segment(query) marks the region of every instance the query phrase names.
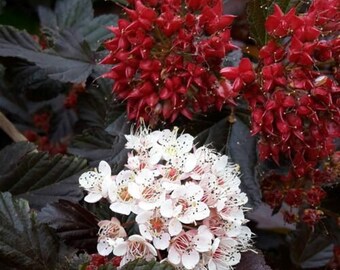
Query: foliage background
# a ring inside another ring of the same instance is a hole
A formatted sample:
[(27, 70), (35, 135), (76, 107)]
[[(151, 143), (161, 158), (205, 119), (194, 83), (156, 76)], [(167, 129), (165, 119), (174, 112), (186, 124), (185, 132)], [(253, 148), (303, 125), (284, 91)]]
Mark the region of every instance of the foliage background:
[[(95, 166), (103, 159), (109, 162), (114, 174), (122, 169), (126, 156), (124, 134), (129, 133), (131, 123), (127, 122), (123, 107), (111, 94), (111, 82), (98, 78), (105, 70), (96, 64), (105, 55), (101, 42), (110, 36), (103, 26), (116, 23), (120, 8), (110, 1), (90, 0), (55, 1), (51, 0), (1, 0), (0, 5), (0, 105), (1, 121), (0, 138), (0, 198), (0, 269), (75, 269), (89, 260), (88, 254), (95, 252), (99, 219), (109, 219), (111, 212), (102, 205), (88, 205), (82, 201), (83, 194), (78, 185), (78, 177), (84, 171)], [(302, 225), (296, 228), (286, 225), (278, 214), (274, 216), (261, 201), (259, 182), (261, 173), (256, 154), (256, 138), (249, 135), (249, 113), (242, 103), (234, 110), (230, 109), (197, 116), (192, 122), (179, 118), (175, 125), (197, 137), (196, 144), (211, 144), (220, 152), (231, 156), (242, 168), (242, 188), (249, 196), (249, 206), (255, 210), (249, 213), (250, 225), (256, 234), (255, 243), (258, 254), (246, 253), (237, 269), (326, 269), (333, 255), (332, 245), (340, 240), (334, 219), (324, 220), (321, 225), (313, 230)], [(272, 7), (273, 1), (261, 0), (243, 1), (224, 1), (226, 12), (240, 15), (232, 29), (233, 38), (241, 44), (243, 49), (230, 54), (224, 61), (227, 66), (236, 65), (243, 53), (256, 61), (258, 45), (263, 45), (266, 39), (263, 24)], [(340, 213), (336, 200), (338, 187), (328, 191), (333, 194), (325, 203), (333, 213)], [(153, 269), (170, 268), (163, 265), (146, 265), (142, 260), (128, 266), (127, 269)], [(284, 10), (300, 1), (277, 1)], [(17, 130), (11, 130), (11, 122)], [(4, 132), (6, 126), (11, 132)], [(24, 134), (29, 141), (19, 135)], [(137, 229), (131, 226), (131, 232)], [(248, 37), (253, 32), (253, 39)]]

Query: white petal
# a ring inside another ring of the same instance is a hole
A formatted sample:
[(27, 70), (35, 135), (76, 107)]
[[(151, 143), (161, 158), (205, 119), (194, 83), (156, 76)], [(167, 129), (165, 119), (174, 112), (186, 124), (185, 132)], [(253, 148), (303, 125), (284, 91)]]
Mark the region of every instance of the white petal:
[(179, 153), (187, 153), (192, 149), (194, 140), (194, 137), (188, 134), (183, 134), (177, 138), (177, 148), (179, 149)]
[(153, 239), (151, 235), (149, 230), (145, 224), (140, 224), (139, 226), (139, 230), (142, 236), (146, 239), (151, 241)]
[(174, 211), (172, 201), (173, 200), (169, 199), (165, 201), (164, 202), (161, 206), (160, 208), (160, 212), (163, 217), (171, 218), (173, 215), (173, 209)]
[(228, 259), (228, 264), (231, 265), (235, 265), (239, 263), (241, 258), (241, 254), (235, 250), (232, 254), (233, 255), (229, 257), (230, 259), (229, 261)]
[(171, 236), (174, 236), (179, 234), (182, 230), (182, 225), (180, 221), (179, 223), (179, 220), (175, 218), (172, 218), (169, 223), (169, 225), (168, 230)]
[(176, 265), (180, 263), (181, 259), (181, 257), (179, 253), (177, 251), (175, 247), (171, 246), (169, 249), (168, 256), (168, 260), (172, 263)]
[(112, 186), (113, 181), (112, 180), (111, 176), (108, 176), (104, 177), (101, 187), (101, 192), (103, 197), (106, 198), (108, 196), (109, 190)]
[(202, 202), (197, 202), (197, 204), (195, 208), (194, 215), (195, 220), (202, 220), (206, 218), (210, 215), (210, 210), (206, 204)]
[(151, 217), (152, 217), (153, 213), (152, 211), (145, 211), (141, 213), (136, 216), (136, 219), (135, 219), (137, 223), (144, 223), (148, 222)]
[(117, 256), (122, 256), (126, 254), (128, 248), (128, 244), (126, 242), (122, 242), (122, 243), (117, 244), (113, 251), (113, 254)]
[(211, 258), (208, 263), (208, 270), (216, 270), (217, 268), (215, 263)]
[(192, 251), (186, 252), (183, 253), (182, 258), (182, 263), (184, 267), (188, 269), (192, 269), (196, 266), (199, 261), (199, 253), (197, 251), (193, 250)]
[(122, 183), (130, 182), (134, 180), (135, 179), (135, 175), (132, 171), (128, 170), (124, 170), (122, 171), (117, 175), (116, 180), (116, 182), (119, 186)]
[(134, 182), (130, 182), (129, 184), (128, 182), (128, 193), (133, 197), (137, 199), (140, 199), (141, 197), (141, 193), (140, 186)]
[(109, 164), (106, 161), (102, 161), (99, 163), (98, 170), (102, 176), (109, 176), (107, 175), (111, 176), (111, 168)]
[(162, 145), (166, 145), (175, 140), (176, 139), (176, 135), (171, 131), (168, 129), (164, 129), (166, 130), (163, 130), (159, 137), (158, 142)]
[(169, 234), (167, 233), (163, 233), (159, 238), (157, 237), (156, 236), (153, 240), (154, 247), (157, 249), (164, 250), (169, 246), (170, 242), (170, 238), (171, 238)]
[(99, 201), (102, 197), (102, 194), (96, 193), (89, 193), (84, 199), (86, 202), (91, 203), (95, 203)]
[(95, 172), (91, 171), (90, 171), (82, 174), (79, 179), (79, 183), (82, 187), (86, 189), (90, 188), (96, 183), (102, 180), (99, 174)]
[(196, 200), (200, 200), (203, 196), (204, 192), (201, 186), (198, 185), (192, 182), (190, 182), (183, 186), (184, 190), (185, 188), (186, 196), (189, 197), (193, 196)]
[(146, 240), (141, 235), (135, 234), (128, 237), (130, 238), (127, 238), (131, 241), (134, 241), (139, 242), (146, 243)]
[(114, 202), (110, 205), (110, 209), (114, 212), (126, 215), (129, 215), (131, 212), (131, 205), (118, 202)]
[(155, 165), (156, 164), (161, 160), (162, 154), (162, 148), (160, 146), (156, 145), (150, 150), (149, 155), (150, 156), (148, 160), (151, 165)]
[(224, 155), (219, 158), (219, 159), (215, 161), (212, 167), (213, 171), (218, 174), (219, 173), (223, 172), (226, 168), (228, 164), (228, 156)]
[(194, 238), (194, 241), (196, 245), (195, 249), (200, 252), (206, 252), (210, 250), (211, 250), (212, 246), (212, 239), (208, 233), (208, 235), (202, 234), (198, 235), (197, 234)]
[(155, 209), (158, 205), (159, 206), (160, 203), (159, 202), (151, 203), (143, 201), (140, 201), (138, 204), (138, 206), (142, 209), (146, 211)]
[[(146, 248), (147, 246), (149, 250), (153, 256), (157, 256), (157, 252), (154, 246), (147, 242), (145, 242)], [(153, 259), (153, 257), (149, 257), (151, 258), (146, 258), (147, 261)]]
[(143, 169), (136, 177), (135, 179), (136, 183), (141, 184), (149, 184), (153, 182), (154, 180), (154, 175), (152, 171), (148, 169)]
[(97, 245), (97, 249), (99, 254), (103, 256), (107, 256), (108, 255), (113, 251), (112, 246), (111, 246), (105, 241), (99, 241)]
[(197, 163), (196, 156), (193, 154), (189, 153), (187, 156), (185, 161), (184, 164), (183, 172), (187, 173), (193, 170), (195, 167)]

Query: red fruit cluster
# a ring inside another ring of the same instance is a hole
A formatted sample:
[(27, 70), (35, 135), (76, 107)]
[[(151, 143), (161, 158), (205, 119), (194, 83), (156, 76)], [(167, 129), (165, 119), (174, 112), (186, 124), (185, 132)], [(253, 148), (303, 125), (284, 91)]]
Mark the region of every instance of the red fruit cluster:
[(119, 257), (117, 256), (110, 260), (107, 257), (99, 255), (100, 254), (92, 254), (91, 256), (91, 260), (87, 266), (86, 266), (85, 270), (96, 270), (100, 268), (100, 266), (104, 266), (111, 265), (115, 267), (117, 267), (120, 265), (121, 257)]
[(114, 33), (115, 37), (104, 44), (110, 53), (100, 63), (114, 65), (110, 72), (103, 75), (114, 80), (113, 91), (119, 99), (127, 102), (128, 119), (138, 120), (142, 118), (151, 124), (156, 123), (160, 120), (174, 121), (180, 114), (190, 119), (197, 112), (204, 112), (213, 106), (219, 109), (227, 102), (233, 103), (233, 99), (237, 94), (225, 79), (221, 77), (219, 72), (222, 59), (227, 53), (236, 48), (230, 41), (230, 26), (233, 21), (234, 17), (230, 15), (222, 15), (222, 0), (129, 0), (131, 8), (124, 8), (127, 18), (118, 20), (118, 26), (108, 28)]
[[(292, 170), (286, 175), (280, 175), (274, 172), (265, 176), (262, 183), (263, 197), (264, 201), (270, 205), (274, 209), (279, 209), (284, 205), (285, 211), (283, 211), (285, 221), (291, 223), (302, 221), (312, 226), (320, 220), (323, 216), (323, 212), (318, 209), (322, 201), (327, 195), (323, 188), (323, 185), (328, 184), (328, 185), (333, 184), (338, 180), (340, 175), (338, 158), (339, 156), (339, 152), (335, 152), (319, 169), (310, 170), (308, 173), (301, 177), (297, 176), (294, 170)], [(297, 212), (293, 209), (304, 209), (301, 211)]]
[(67, 145), (62, 143), (51, 143), (48, 137), (49, 136), (41, 135), (37, 134), (35, 131), (31, 130), (27, 130), (23, 132), (24, 136), (26, 137), (28, 141), (35, 143), (40, 151), (44, 151), (48, 152), (52, 155), (61, 154), (66, 154), (67, 150)]
[(340, 136), (340, 90), (339, 86), (340, 40), (336, 34), (340, 29), (339, 0), (315, 0), (305, 14), (296, 15), (293, 8), (285, 15), (277, 5), (274, 6), (274, 14), (268, 17), (265, 26), (271, 39), (260, 51), (257, 83), (246, 89), (244, 96), (252, 110), (252, 133), (260, 135), (259, 150), (259, 155), (262, 160), (271, 158), (279, 165), (281, 156), (291, 160), (295, 174), (300, 178), (317, 165), (317, 162), (334, 152), (334, 139)]
[(264, 200), (274, 208), (280, 208), (283, 203), (292, 208), (306, 208), (299, 217), (291, 211), (286, 212), (285, 216), (288, 221), (293, 222), (301, 220), (311, 225), (319, 220), (323, 214), (316, 208), (325, 196), (322, 185), (334, 178), (334, 174), (326, 170), (320, 171), (316, 169), (320, 162), (331, 155), (335, 150), (334, 140), (340, 136), (340, 89), (339, 85), (340, 75), (340, 40), (338, 35), (340, 28), (340, 2), (336, 0), (315, 0), (304, 14), (297, 14), (294, 8), (284, 14), (278, 5), (274, 4), (274, 13), (267, 18), (265, 25), (269, 38), (268, 43), (262, 47), (259, 53), (259, 63), (256, 74), (252, 69), (250, 61), (243, 58), (239, 67), (225, 68), (221, 70), (222, 75), (233, 82), (233, 90), (243, 88), (243, 96), (247, 101), (251, 110), (252, 126), (252, 134), (259, 136), (259, 156), (261, 160), (272, 159), (278, 164), (290, 162), (289, 174), (281, 176), (276, 174), (268, 175), (263, 182)]
[(67, 96), (64, 101), (64, 107), (67, 109), (75, 109), (78, 101), (78, 98), (79, 94), (84, 92), (85, 90), (85, 85), (83, 84), (73, 84)]

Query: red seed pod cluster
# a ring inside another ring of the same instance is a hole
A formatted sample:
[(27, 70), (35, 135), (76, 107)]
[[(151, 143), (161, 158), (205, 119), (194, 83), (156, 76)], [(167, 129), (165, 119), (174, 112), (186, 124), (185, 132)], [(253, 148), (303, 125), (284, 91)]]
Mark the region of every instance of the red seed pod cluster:
[(233, 99), (237, 94), (223, 77), (219, 73), (222, 60), (228, 53), (236, 48), (230, 41), (230, 26), (235, 16), (227, 15), (222, 15), (222, 0), (217, 0), (129, 0), (130, 8), (124, 8), (127, 15), (125, 19), (119, 19), (117, 27), (108, 27), (115, 36), (104, 44), (109, 53), (100, 63), (113, 65), (112, 69), (103, 76), (114, 80), (113, 91), (119, 99), (127, 102), (128, 119), (137, 120), (141, 119), (152, 124), (161, 120), (174, 121), (180, 114), (190, 119), (197, 112), (205, 112), (211, 107), (221, 108), (225, 102), (233, 103)]
[[(327, 194), (323, 188), (324, 184), (331, 185), (338, 181), (340, 176), (339, 169), (339, 164), (338, 160), (339, 152), (335, 152), (319, 169), (310, 170), (308, 173), (301, 177), (297, 176), (294, 170), (291, 170), (288, 174), (280, 175), (274, 172), (267, 174), (264, 178), (262, 183), (263, 199), (267, 203), (274, 209), (279, 209), (284, 205), (283, 215), (286, 222), (291, 223), (302, 221), (312, 226), (323, 217), (323, 212), (318, 209), (322, 201), (326, 196)], [(302, 211), (294, 211), (299, 208)]]
[(109, 260), (108, 257), (99, 255), (100, 254), (92, 254), (91, 256), (91, 260), (86, 267), (85, 270), (96, 270), (101, 269), (102, 266), (106, 266), (111, 265), (115, 267), (118, 267), (120, 263), (121, 259), (121, 257), (117, 256)]
[(340, 43), (339, 33), (340, 25), (339, 0), (315, 0), (305, 14), (296, 15), (294, 7), (285, 15), (278, 5), (274, 5), (274, 13), (267, 18), (265, 25), (266, 30), (270, 36), (270, 40), (259, 52), (260, 63), (258, 67), (257, 83), (250, 86), (243, 93), (252, 110), (252, 134), (260, 134), (259, 155), (262, 160), (272, 159), (279, 165), (281, 157), (291, 160), (294, 172), (300, 178), (316, 166), (319, 161), (333, 153), (334, 149), (334, 139), (340, 136), (340, 89), (339, 85)]

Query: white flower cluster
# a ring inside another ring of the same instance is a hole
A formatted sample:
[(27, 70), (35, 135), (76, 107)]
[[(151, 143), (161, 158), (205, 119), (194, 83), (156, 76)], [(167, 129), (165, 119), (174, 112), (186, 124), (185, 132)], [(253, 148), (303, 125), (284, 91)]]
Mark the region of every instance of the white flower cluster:
[(188, 134), (182, 134), (178, 136), (178, 129), (151, 132), (143, 126), (136, 134), (126, 136), (127, 141), (126, 148), (132, 150), (129, 154), (126, 168), (117, 175), (111, 176), (110, 166), (104, 161), (100, 162), (98, 171), (93, 171), (82, 174), (79, 180), (81, 186), (89, 192), (84, 201), (94, 203), (105, 197), (109, 202), (111, 210), (117, 213), (128, 215), (132, 213), (136, 214), (135, 222), (139, 225), (140, 235), (133, 235), (128, 237), (123, 227), (117, 219), (102, 221), (99, 224), (98, 252), (102, 255), (107, 255), (112, 252), (117, 256), (122, 256), (121, 266), (132, 260), (141, 257), (148, 260), (167, 254), (166, 260), (174, 265), (179, 269), (230, 269), (240, 261), (240, 253), (250, 248), (251, 231), (245, 224), (244, 205), (247, 201), (247, 196), (239, 188), (240, 183), (238, 166), (230, 164), (227, 156), (221, 155), (206, 147), (194, 148), (194, 138)]

